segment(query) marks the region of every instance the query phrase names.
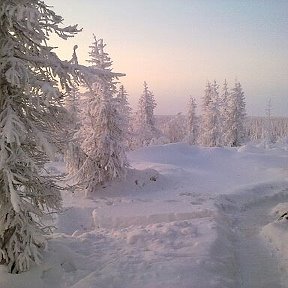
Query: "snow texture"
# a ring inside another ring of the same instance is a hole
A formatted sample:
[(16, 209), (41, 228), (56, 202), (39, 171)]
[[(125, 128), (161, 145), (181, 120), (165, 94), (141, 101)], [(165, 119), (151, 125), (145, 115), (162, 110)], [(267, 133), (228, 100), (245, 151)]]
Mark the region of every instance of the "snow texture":
[[(288, 236), (286, 219), (277, 220), (287, 210), (288, 200), (287, 163), (287, 146), (283, 145), (269, 149), (250, 144), (239, 148), (202, 148), (180, 143), (147, 147), (128, 153), (132, 167), (128, 172), (125, 180), (117, 179), (113, 182), (104, 186), (90, 199), (64, 192), (64, 211), (57, 217), (58, 231), (49, 239), (42, 265), (33, 267), (29, 272), (14, 276), (7, 273), (5, 267), (0, 266), (1, 288), (62, 288), (66, 287), (81, 288), (97, 287), (126, 288), (138, 287), (153, 288), (191, 287), (200, 288), (233, 288), (237, 287), (254, 288), (288, 287), (287, 242)], [(61, 173), (64, 163), (50, 163), (50, 168)]]

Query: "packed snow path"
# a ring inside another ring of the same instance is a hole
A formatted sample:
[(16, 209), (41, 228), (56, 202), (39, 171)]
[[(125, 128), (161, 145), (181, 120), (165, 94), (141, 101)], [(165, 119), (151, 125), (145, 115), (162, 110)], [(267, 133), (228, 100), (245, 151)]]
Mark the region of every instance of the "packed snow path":
[(257, 234), (254, 227), (247, 227), (246, 228), (244, 224), (243, 227), (239, 227), (240, 231), (240, 235), (235, 244), (237, 245), (236, 252), (239, 268), (241, 288), (272, 288), (282, 288), (281, 281), (281, 276), (277, 259), (267, 248), (263, 242), (262, 243), (263, 239), (260, 239)]
[[(232, 233), (232, 239), (235, 256), (235, 264), (237, 272), (238, 282), (237, 288), (284, 288), (288, 287), (288, 283), (283, 282), (283, 270), (281, 267), (279, 256), (263, 236), (262, 229), (275, 220), (275, 215), (271, 216), (271, 209), (282, 201), (288, 202), (288, 189), (282, 189), (278, 192), (276, 187), (259, 187), (252, 188), (254, 194), (255, 192), (260, 199), (253, 199), (250, 204), (247, 194), (251, 197), (251, 191), (247, 192), (245, 198), (245, 191), (242, 192), (242, 196), (236, 195), (229, 197), (229, 208), (230, 212), (225, 215), (231, 219), (230, 226)], [(241, 200), (245, 199), (247, 196), (248, 203), (241, 204)], [(266, 190), (262, 199), (261, 195), (262, 188)], [(240, 199), (240, 206), (236, 204)]]

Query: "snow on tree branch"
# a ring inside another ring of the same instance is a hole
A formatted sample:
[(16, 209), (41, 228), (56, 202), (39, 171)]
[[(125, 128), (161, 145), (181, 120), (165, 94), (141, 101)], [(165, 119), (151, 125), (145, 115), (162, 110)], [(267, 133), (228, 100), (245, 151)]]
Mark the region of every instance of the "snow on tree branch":
[(77, 83), (84, 83), (86, 78), (90, 77), (95, 79), (117, 77), (123, 75), (100, 69), (81, 65), (76, 62), (62, 61), (48, 44), (49, 36), (54, 33), (63, 39), (72, 37), (82, 30), (75, 25), (66, 27), (62, 23), (63, 19), (51, 10), (42, 0), (2, 0), (0, 4), (0, 27), (1, 32), (0, 41), (0, 263), (8, 266), (8, 270), (13, 273), (22, 272), (30, 268), (33, 263), (39, 263), (41, 250), (45, 245), (45, 236), (50, 228), (43, 224), (42, 218), (53, 211), (58, 211), (61, 207), (60, 187), (56, 184), (56, 178), (45, 174), (45, 165), (57, 150), (63, 146), (63, 134), (65, 130), (63, 126), (67, 121), (67, 112), (63, 106), (64, 99)]

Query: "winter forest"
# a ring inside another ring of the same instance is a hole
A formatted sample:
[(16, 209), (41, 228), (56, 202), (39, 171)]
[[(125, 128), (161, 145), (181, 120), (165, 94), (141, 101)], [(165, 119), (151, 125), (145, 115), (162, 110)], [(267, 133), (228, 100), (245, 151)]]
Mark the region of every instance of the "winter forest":
[(77, 25), (63, 26), (63, 19), (41, 0), (3, 0), (0, 4), (0, 249), (0, 288), (7, 288), (122, 287), (194, 287), (198, 288), (229, 287), (288, 287), (287, 249), (284, 244), (288, 238), (287, 220), (288, 200), (287, 170), (288, 132), (288, 118), (274, 116), (271, 99), (267, 102), (263, 117), (247, 116), (246, 103), (250, 96), (237, 78), (232, 84), (225, 79), (210, 80), (203, 84), (203, 94), (197, 98), (187, 95), (186, 112), (173, 115), (156, 115), (157, 99), (147, 78), (139, 86), (138, 105), (133, 110), (129, 103), (130, 94), (121, 82), (126, 71), (115, 72), (103, 35), (92, 35), (86, 63), (80, 63), (77, 54), (78, 46), (71, 47), (71, 59), (63, 60), (57, 56), (57, 49), (48, 44), (52, 34), (66, 41), (81, 32)]

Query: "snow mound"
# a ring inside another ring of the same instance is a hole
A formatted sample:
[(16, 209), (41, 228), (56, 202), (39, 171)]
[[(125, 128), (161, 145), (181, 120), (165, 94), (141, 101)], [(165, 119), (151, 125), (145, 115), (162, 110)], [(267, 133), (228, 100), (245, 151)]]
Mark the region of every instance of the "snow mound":
[[(288, 284), (288, 245), (287, 247), (288, 240), (288, 222), (287, 217), (281, 217), (285, 213), (287, 213), (288, 209), (288, 202), (283, 202), (276, 205), (271, 211), (270, 215), (275, 219), (274, 222), (268, 224), (264, 226), (261, 230), (261, 234), (268, 242), (278, 257), (279, 261), (279, 268), (282, 272), (282, 283)], [(282, 286), (285, 287), (287, 286)]]
[(238, 152), (242, 152), (255, 153), (264, 153), (265, 151), (266, 150), (262, 147), (257, 146), (253, 144), (247, 144), (245, 145), (244, 145), (239, 148), (238, 147)]
[(107, 183), (99, 187), (98, 188), (94, 195), (90, 195), (91, 199), (95, 195), (95, 198), (112, 197), (116, 197), (120, 195), (123, 196), (133, 196), (137, 195), (141, 192), (145, 191), (150, 193), (156, 190), (163, 189), (167, 188), (169, 181), (166, 177), (162, 175), (155, 169), (148, 168), (146, 169), (137, 170), (135, 169), (128, 169), (126, 177), (121, 179), (116, 179), (109, 183)]
[(271, 210), (270, 215), (273, 216), (279, 220), (281, 219), (279, 218), (287, 218), (284, 214), (288, 212), (288, 204), (287, 202), (283, 202), (278, 204)]
[[(282, 221), (278, 221), (273, 223), (270, 223), (262, 228), (261, 234), (268, 242), (272, 248), (278, 256), (279, 261), (278, 266), (279, 264), (279, 268), (282, 272), (281, 279), (283, 283), (288, 283), (288, 249), (287, 245), (288, 239), (288, 234), (287, 230), (288, 224), (287, 219), (283, 219)], [(282, 286), (285, 287), (287, 286)]]
[(111, 209), (105, 207), (93, 210), (93, 217), (95, 228), (115, 228), (128, 227), (134, 225), (145, 225), (159, 223), (167, 223), (175, 221), (186, 220), (198, 218), (212, 217), (214, 215), (214, 211), (210, 209), (196, 206), (188, 202), (172, 201), (155, 201), (151, 202), (133, 201), (129, 203), (118, 203), (113, 206), (113, 211), (111, 214)]

